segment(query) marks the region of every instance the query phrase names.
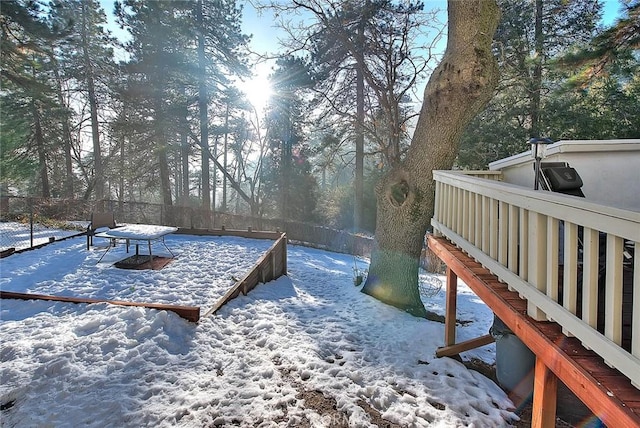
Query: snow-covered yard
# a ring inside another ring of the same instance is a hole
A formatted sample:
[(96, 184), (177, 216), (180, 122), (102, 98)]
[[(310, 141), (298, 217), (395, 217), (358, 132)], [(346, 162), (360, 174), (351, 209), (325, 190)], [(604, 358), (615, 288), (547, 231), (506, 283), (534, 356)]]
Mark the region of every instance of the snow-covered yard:
[[(361, 271), (369, 262), (351, 256), (291, 245), (288, 250), (288, 276), (263, 285), (225, 305), (216, 315), (192, 324), (171, 312), (132, 307), (9, 300), (1, 300), (0, 402), (2, 426), (196, 426), (299, 427), (372, 426), (371, 407), (387, 420), (404, 427), (503, 426), (515, 417), (505, 393), (485, 377), (450, 358), (435, 359), (435, 349), (443, 343), (444, 325), (416, 318), (364, 295), (353, 284), (354, 262)], [(87, 251), (85, 238), (74, 238), (0, 260), (1, 290), (201, 306), (204, 314), (233, 282), (244, 274), (273, 242), (240, 238), (169, 235), (165, 241), (177, 258), (160, 271), (119, 270), (111, 264), (126, 255), (122, 244), (96, 264), (104, 250)], [(457, 328), (460, 341), (488, 333), (493, 314), (462, 282), (459, 286), (458, 318), (473, 321)], [(428, 309), (444, 314), (444, 288), (423, 299)], [(494, 363), (493, 345), (464, 354)], [(311, 405), (312, 393), (336, 407)], [(427, 287), (441, 279), (424, 273), (420, 280)]]

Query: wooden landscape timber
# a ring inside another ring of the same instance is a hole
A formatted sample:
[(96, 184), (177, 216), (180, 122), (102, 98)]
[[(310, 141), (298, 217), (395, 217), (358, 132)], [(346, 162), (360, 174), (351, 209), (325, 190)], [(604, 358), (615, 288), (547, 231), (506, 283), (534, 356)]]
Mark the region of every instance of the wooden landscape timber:
[(287, 239), (286, 234), (280, 232), (279, 237), (276, 241), (260, 258), (246, 275), (234, 284), (216, 304), (203, 316), (205, 317), (214, 314), (224, 305), (241, 294), (245, 295), (260, 283), (266, 283), (287, 274)]
[(92, 298), (57, 296), (26, 293), (20, 293), (4, 291), (0, 291), (0, 299), (36, 300), (57, 301), (77, 304), (82, 303), (92, 304), (99, 303), (106, 303), (114, 305), (123, 306), (143, 307), (152, 309), (172, 311), (181, 317), (192, 322), (198, 322), (200, 318), (200, 308), (198, 307), (153, 303), (141, 303)]
[(248, 238), (253, 239), (266, 239), (275, 240), (281, 237), (282, 233), (278, 231), (255, 231), (250, 227), (246, 230), (241, 230), (227, 229), (223, 227), (220, 229), (204, 229), (180, 228), (173, 234), (184, 234), (200, 236), (231, 236)]

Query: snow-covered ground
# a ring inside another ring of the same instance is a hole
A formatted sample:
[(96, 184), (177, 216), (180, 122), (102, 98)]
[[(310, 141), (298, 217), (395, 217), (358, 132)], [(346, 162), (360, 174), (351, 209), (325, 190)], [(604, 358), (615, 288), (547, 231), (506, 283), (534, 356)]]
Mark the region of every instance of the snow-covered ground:
[[(515, 418), (506, 395), (490, 380), (450, 358), (435, 359), (434, 352), (444, 341), (444, 325), (411, 316), (361, 293), (353, 284), (354, 262), (359, 270), (366, 270), (368, 261), (340, 254), (291, 245), (288, 250), (288, 276), (260, 286), (223, 307), (216, 315), (192, 324), (171, 312), (103, 304), (75, 304), (38, 301), (1, 300), (0, 413), (2, 427), (169, 426), (324, 427), (338, 426), (375, 427), (365, 409), (371, 405), (383, 418), (404, 427), (503, 426)], [(125, 256), (123, 244), (111, 250), (99, 264), (104, 248), (87, 251), (84, 237), (58, 242), (36, 250), (10, 256), (0, 261), (0, 285), (2, 290), (202, 306), (202, 314), (250, 267), (273, 242), (240, 238), (169, 235), (165, 241), (177, 258), (160, 271), (119, 270), (112, 264)], [(463, 283), (459, 285), (458, 318), (473, 321), (457, 328), (460, 341), (488, 333), (493, 314)], [(424, 287), (433, 289), (433, 296), (424, 298), (427, 309), (444, 314), (444, 290), (428, 285), (444, 279), (423, 273), (420, 280)], [(306, 402), (304, 391), (317, 391), (336, 403), (334, 413), (326, 413)], [(464, 355), (494, 362), (494, 346), (487, 346)], [(160, 244), (153, 251), (163, 255)]]

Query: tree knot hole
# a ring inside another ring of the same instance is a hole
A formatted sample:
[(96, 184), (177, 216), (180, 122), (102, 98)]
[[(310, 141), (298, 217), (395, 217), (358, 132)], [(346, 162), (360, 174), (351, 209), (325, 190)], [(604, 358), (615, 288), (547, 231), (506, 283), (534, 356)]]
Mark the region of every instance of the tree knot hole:
[(390, 200), (393, 205), (397, 207), (402, 206), (408, 197), (410, 188), (408, 183), (404, 180), (400, 180), (399, 182), (395, 183), (390, 186)]

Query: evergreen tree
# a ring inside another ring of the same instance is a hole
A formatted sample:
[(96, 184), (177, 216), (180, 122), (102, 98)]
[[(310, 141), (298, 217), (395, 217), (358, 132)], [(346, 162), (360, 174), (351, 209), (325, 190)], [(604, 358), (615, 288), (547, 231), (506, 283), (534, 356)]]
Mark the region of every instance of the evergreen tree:
[(608, 74), (613, 69), (622, 62), (628, 62), (633, 59), (634, 53), (640, 49), (640, 0), (629, 0), (623, 3), (622, 16), (613, 26), (600, 32), (586, 45), (578, 46), (565, 54), (558, 60), (558, 65), (564, 68), (577, 68), (581, 71), (575, 74), (572, 79), (575, 84), (585, 84), (592, 78)]
[(130, 58), (124, 69), (127, 75), (126, 89), (121, 92), (121, 98), (130, 106), (128, 121), (135, 135), (135, 144), (140, 148), (136, 151), (152, 169), (147, 180), (159, 179), (159, 196), (164, 205), (173, 205), (170, 164), (170, 153), (181, 125), (180, 120), (181, 98), (190, 62), (189, 53), (190, 39), (184, 30), (190, 21), (190, 3), (165, 0), (148, 2), (129, 0), (116, 3), (115, 8), (120, 24), (127, 28), (132, 37), (126, 46)]
[[(107, 153), (111, 151), (106, 145), (105, 129), (99, 124), (106, 119), (99, 119), (109, 107), (110, 99), (109, 81), (115, 70), (113, 59), (113, 47), (115, 43), (105, 28), (107, 22), (105, 13), (96, 0), (56, 0), (52, 9), (51, 22), (73, 22), (72, 32), (55, 46), (56, 60), (60, 67), (59, 80), (60, 99), (68, 110), (72, 111), (71, 101), (76, 105), (88, 104), (88, 118), (81, 111), (75, 114), (74, 122), (80, 124), (88, 122), (89, 130), (80, 129), (79, 133), (90, 138), (92, 150), (90, 159), (93, 173), (88, 175), (87, 188), (93, 190), (96, 199), (102, 199), (106, 197), (107, 176), (105, 174), (105, 163), (103, 151)], [(63, 121), (65, 151), (67, 174), (71, 173), (70, 168), (70, 147), (73, 143), (68, 121)], [(62, 94), (63, 85), (69, 93), (66, 97)], [(67, 181), (67, 189), (71, 184)], [(80, 140), (77, 145), (83, 145)], [(84, 192), (87, 197), (89, 192)]]
[[(242, 8), (237, 5), (235, 0), (214, 1), (208, 0), (198, 0), (194, 5), (192, 13), (197, 24), (192, 35), (197, 44), (197, 63), (198, 105), (200, 124), (200, 134), (202, 173), (202, 198), (203, 207), (211, 207), (209, 167), (209, 106), (217, 104), (217, 110), (223, 106), (214, 102), (215, 98), (212, 94), (220, 96), (232, 86), (231, 76), (246, 77), (249, 73), (246, 58), (245, 48), (249, 38), (241, 32)], [(215, 197), (215, 182), (214, 184), (214, 199)]]
[(640, 48), (640, 2), (630, 2), (624, 9), (624, 14), (612, 27), (602, 30), (588, 43), (575, 46), (568, 52), (556, 59), (554, 63), (558, 74), (564, 76), (563, 84), (554, 88), (550, 102), (544, 112), (546, 120), (558, 139), (603, 139), (640, 138), (640, 123), (637, 119), (640, 114), (640, 63), (637, 56)]
[[(127, 78), (126, 88), (121, 93), (131, 106), (128, 123), (135, 126), (138, 141), (153, 141), (153, 145), (140, 153), (153, 152), (157, 158), (156, 164), (160, 177), (161, 198), (166, 205), (173, 201), (171, 179), (179, 177), (188, 184), (187, 152), (184, 148), (185, 132), (189, 135), (189, 140), (200, 147), (202, 170), (202, 199), (208, 207), (209, 193), (208, 163), (211, 158), (209, 131), (221, 114), (220, 94), (231, 86), (231, 76), (247, 74), (247, 67), (241, 52), (247, 39), (240, 31), (241, 10), (232, 0), (222, 1), (177, 2), (168, 0), (148, 2), (133, 0), (116, 3), (116, 13), (120, 21), (131, 33), (132, 39), (126, 46), (131, 57), (124, 68)], [(170, 171), (170, 165), (182, 165), (181, 171)], [(168, 162), (180, 158), (179, 162)]]
[(270, 145), (270, 151), (266, 157), (263, 177), (264, 197), (271, 204), (264, 207), (272, 213), (276, 213), (283, 219), (310, 221), (315, 208), (317, 183), (311, 174), (311, 165), (309, 161), (309, 147), (305, 140), (303, 132), (304, 114), (303, 93), (309, 90), (311, 83), (307, 65), (299, 58), (289, 57), (277, 60), (277, 67), (271, 77), (273, 94), (267, 115), (267, 140)]
[(56, 187), (52, 188), (50, 176), (53, 168), (58, 164), (55, 157), (60, 154), (60, 119), (62, 111), (56, 96), (52, 45), (54, 41), (66, 35), (68, 30), (67, 25), (62, 26), (46, 21), (47, 8), (37, 1), (8, 1), (2, 3), (0, 25), (2, 30), (1, 39), (2, 52), (1, 73), (3, 90), (0, 95), (2, 114), (0, 118), (2, 122), (1, 179), (4, 183), (23, 184), (23, 179), (28, 178), (28, 191), (46, 197), (54, 195), (59, 191)]
[(499, 0), (502, 16), (494, 41), (494, 50), (498, 58), (501, 74), (495, 97), (468, 127), (463, 139), (457, 162), (460, 166), (471, 168), (485, 168), (488, 162), (520, 152), (527, 147), (526, 141), (532, 137), (546, 136), (553, 138), (554, 132), (544, 120), (544, 112), (548, 102), (552, 102), (552, 92), (564, 79), (554, 71), (553, 59), (577, 43), (584, 43), (594, 36), (601, 13), (601, 3), (596, 0), (537, 0), (533, 3), (514, 0)]

